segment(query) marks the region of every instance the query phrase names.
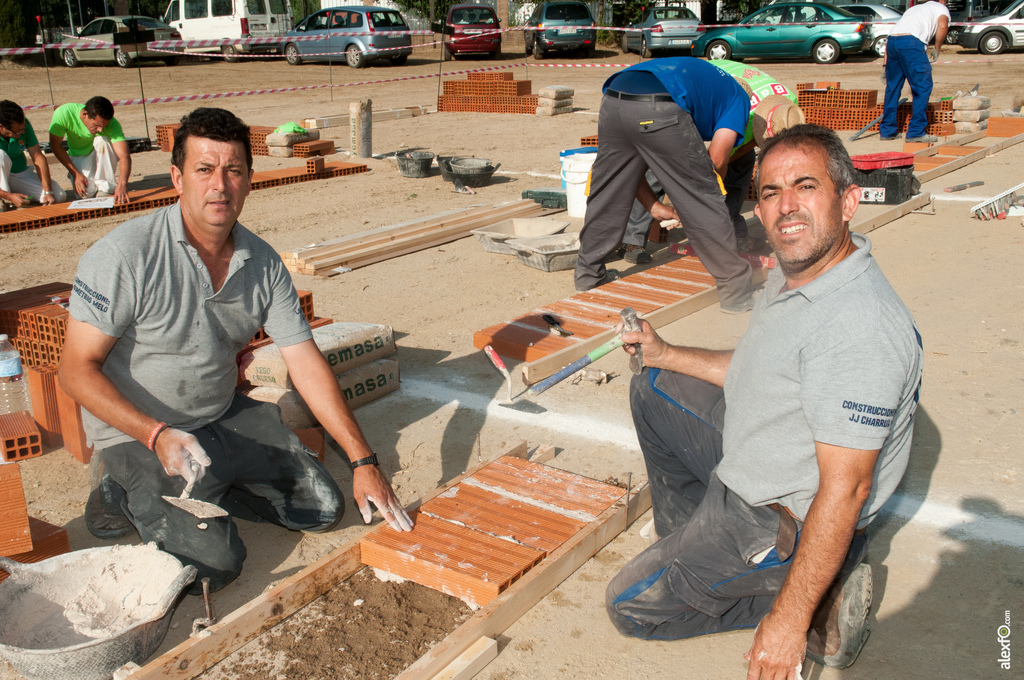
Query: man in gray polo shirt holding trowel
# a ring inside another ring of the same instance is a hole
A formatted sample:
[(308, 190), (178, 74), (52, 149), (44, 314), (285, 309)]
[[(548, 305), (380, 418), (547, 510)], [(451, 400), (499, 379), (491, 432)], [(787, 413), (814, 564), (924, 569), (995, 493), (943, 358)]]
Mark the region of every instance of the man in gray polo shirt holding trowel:
[(872, 582), (864, 531), (898, 483), (907, 465), (922, 368), (921, 341), (911, 316), (870, 255), (870, 240), (847, 229), (859, 203), (859, 188), (852, 183), (852, 164), (838, 136), (824, 128), (801, 124), (767, 141), (759, 160), (757, 212), (779, 263), (755, 304), (748, 331), (733, 352), (669, 346), (644, 321), (641, 332), (623, 333), (623, 341), (640, 345), (646, 369), (632, 381), (631, 407), (651, 486), (655, 529), (660, 539), (626, 565), (608, 586), (605, 606), (619, 631), (642, 638), (676, 639), (757, 625), (748, 654), (749, 678), (798, 678), (805, 657), (829, 667), (844, 668), (854, 661), (866, 639)]
[[(236, 222), (250, 188), (252, 161), (248, 127), (231, 112), (202, 107), (183, 118), (175, 137), (171, 174), (180, 202), (123, 224), (92, 246), (81, 259), (70, 306), (71, 315), (59, 371), (62, 388), (84, 407), (83, 418), (88, 437), (95, 447), (96, 484), (86, 508), (86, 524), (98, 538), (117, 538), (137, 529), (143, 541), (153, 541), (210, 579), (213, 590), (227, 584), (239, 574), (246, 552), (230, 515), (305, 531), (327, 531), (339, 521), (344, 511), (342, 494), (326, 469), (281, 422), (278, 407), (235, 394), (237, 354), (262, 326), (277, 344), (298, 391), (322, 424), (343, 449), (353, 465), (353, 496), (366, 522), (370, 521), (373, 503), (396, 530), (412, 526), (347, 405), (331, 370), (314, 342), (290, 277), (274, 249)], [(223, 506), (230, 516), (200, 520), (161, 497), (175, 497), (194, 479), (191, 498)]]

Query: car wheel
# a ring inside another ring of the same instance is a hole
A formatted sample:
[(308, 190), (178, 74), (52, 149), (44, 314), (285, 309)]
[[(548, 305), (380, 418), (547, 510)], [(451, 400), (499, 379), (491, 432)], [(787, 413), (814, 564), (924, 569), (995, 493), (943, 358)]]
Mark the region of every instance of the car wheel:
[(79, 65), (79, 61), (73, 49), (67, 49), (62, 52), (62, 57), (65, 65), (71, 68), (75, 68)]
[(452, 53), (448, 49), (446, 45), (442, 45), (442, 55), (444, 61), (450, 61), (452, 58)]
[(641, 37), (640, 51), (640, 55), (644, 58), (648, 59), (653, 57), (653, 52), (649, 49), (647, 41), (645, 36)]
[(122, 68), (131, 68), (134, 64), (134, 59), (125, 51), (119, 49), (115, 51), (115, 60), (118, 66)]
[(498, 61), (501, 59), (501, 50), (499, 49), (491, 53), (490, 56), (491, 60)]
[(730, 46), (726, 41), (720, 40), (715, 40), (710, 43), (706, 50), (706, 56), (711, 60), (727, 60), (732, 58), (732, 50)]
[(623, 54), (629, 54), (630, 52), (627, 39), (628, 34), (624, 31), (621, 40), (620, 47)]
[(365, 67), (367, 60), (364, 53), (359, 50), (358, 46), (354, 45), (350, 45), (346, 50), (346, 60), (349, 66), (353, 68), (361, 68)]
[(391, 57), (390, 62), (395, 66), (401, 66), (405, 64), (408, 60), (408, 55), (398, 55), (400, 56)]
[(543, 60), (545, 56), (545, 51), (540, 45), (536, 44), (536, 39), (534, 42), (532, 51), (534, 59), (537, 61)]
[(294, 66), (301, 65), (303, 60), (301, 58), (299, 49), (295, 43), (288, 43), (285, 47), (284, 52), (287, 63)]
[(585, 50), (585, 54), (586, 58), (590, 59), (594, 59), (596, 56), (596, 48), (590, 47)]
[(815, 62), (821, 64), (831, 64), (837, 62), (841, 55), (841, 51), (839, 45), (833, 39), (827, 38), (815, 44), (812, 50), (812, 57)]
[(873, 50), (877, 56), (884, 58), (886, 50), (887, 40), (887, 36), (882, 36), (875, 41), (873, 48)]
[(979, 50), (982, 54), (991, 55), (997, 55), (1003, 52), (1006, 48), (1006, 41), (1003, 35), (997, 31), (992, 31), (982, 36), (979, 42)]
[(163, 57), (163, 62), (168, 66), (176, 66), (179, 62), (179, 58), (176, 56)]
[(222, 53), (224, 56), (224, 61), (228, 63), (235, 63), (239, 61), (239, 54), (236, 45), (230, 44), (222, 46)]

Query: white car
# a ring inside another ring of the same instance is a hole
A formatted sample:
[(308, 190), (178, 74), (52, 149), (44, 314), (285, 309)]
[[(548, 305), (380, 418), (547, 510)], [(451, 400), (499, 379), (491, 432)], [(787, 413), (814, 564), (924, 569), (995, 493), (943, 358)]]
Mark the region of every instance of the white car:
[(845, 4), (840, 7), (862, 18), (871, 24), (872, 41), (870, 49), (880, 57), (884, 57), (888, 37), (894, 25), (902, 17), (902, 12), (887, 5), (879, 4)]

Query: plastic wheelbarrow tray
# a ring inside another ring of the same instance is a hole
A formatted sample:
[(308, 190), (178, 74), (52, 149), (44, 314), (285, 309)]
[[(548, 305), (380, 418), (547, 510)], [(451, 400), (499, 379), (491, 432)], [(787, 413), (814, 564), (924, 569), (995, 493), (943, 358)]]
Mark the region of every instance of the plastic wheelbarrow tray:
[(141, 664), (155, 652), (165, 636), (174, 606), (183, 589), (195, 579), (196, 567), (182, 565), (180, 561), (150, 544), (142, 546), (113, 546), (71, 552), (33, 564), (22, 564), (0, 557), (0, 567), (12, 575), (0, 584), (0, 652), (27, 680), (108, 680), (117, 669), (129, 662)]
[(490, 226), (472, 230), (471, 232), (487, 252), (512, 255), (517, 253), (505, 243), (511, 239), (521, 240), (552, 235), (562, 232), (571, 223), (550, 218), (514, 218), (499, 222)]
[(508, 246), (515, 252), (520, 262), (528, 266), (548, 272), (560, 271), (574, 268), (578, 255), (580, 245), (578, 233), (570, 233), (531, 239), (515, 239), (507, 241)]

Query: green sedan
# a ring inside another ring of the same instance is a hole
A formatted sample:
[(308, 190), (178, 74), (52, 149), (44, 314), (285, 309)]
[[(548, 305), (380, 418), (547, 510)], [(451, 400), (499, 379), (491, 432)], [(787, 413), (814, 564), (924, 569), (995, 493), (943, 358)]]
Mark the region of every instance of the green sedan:
[(715, 29), (711, 27), (694, 43), (693, 54), (711, 59), (776, 58), (812, 58), (816, 63), (827, 64), (833, 63), (846, 55), (859, 53), (871, 46), (871, 32), (868, 25), (854, 14), (828, 3), (795, 2), (770, 5), (747, 17), (735, 25)]

